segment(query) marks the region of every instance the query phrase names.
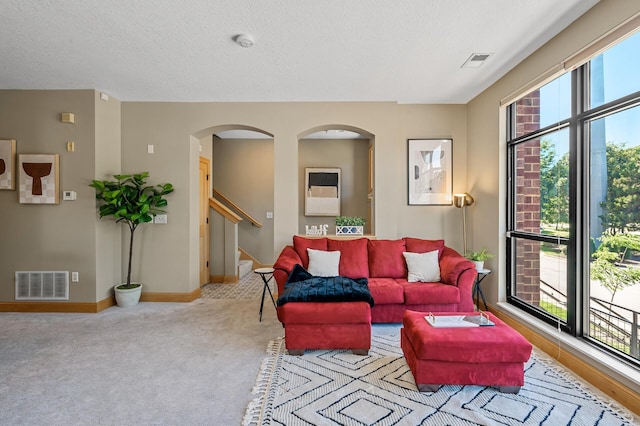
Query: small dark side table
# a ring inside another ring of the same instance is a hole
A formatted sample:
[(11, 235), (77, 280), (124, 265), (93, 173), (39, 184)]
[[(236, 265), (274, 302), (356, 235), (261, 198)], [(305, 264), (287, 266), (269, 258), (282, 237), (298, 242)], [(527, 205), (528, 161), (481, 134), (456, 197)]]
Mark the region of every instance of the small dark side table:
[(488, 269), (481, 269), (477, 271), (477, 276), (474, 285), (472, 293), (472, 299), (476, 301), (476, 305), (478, 310), (480, 309), (479, 301), (480, 297), (484, 305), (484, 311), (488, 310), (486, 302), (481, 285), (481, 283), (492, 271)]
[(257, 274), (262, 278), (264, 284), (261, 302), (260, 306), (259, 317), (261, 323), (262, 317), (263, 309), (266, 292), (268, 292), (275, 309), (276, 304), (272, 293), (268, 284), (273, 277), (274, 269), (272, 268), (258, 268), (253, 271)]

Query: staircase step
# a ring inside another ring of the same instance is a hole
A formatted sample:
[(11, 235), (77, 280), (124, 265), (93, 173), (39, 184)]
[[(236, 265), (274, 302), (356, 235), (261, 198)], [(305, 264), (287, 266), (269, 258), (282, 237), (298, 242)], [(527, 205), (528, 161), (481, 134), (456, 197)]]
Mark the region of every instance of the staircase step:
[(241, 278), (252, 271), (253, 267), (253, 261), (249, 260), (241, 260), (238, 262), (239, 278)]

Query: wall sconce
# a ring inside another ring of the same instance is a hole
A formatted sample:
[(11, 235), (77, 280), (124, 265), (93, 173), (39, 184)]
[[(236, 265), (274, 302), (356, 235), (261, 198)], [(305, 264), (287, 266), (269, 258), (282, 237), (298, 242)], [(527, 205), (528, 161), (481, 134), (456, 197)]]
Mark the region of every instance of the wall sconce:
[(463, 220), (463, 248), (464, 250), (463, 255), (467, 255), (467, 244), (466, 221), (466, 207), (471, 205), (476, 201), (470, 194), (466, 193), (461, 193), (459, 194), (453, 194), (453, 204), (458, 208), (462, 208)]

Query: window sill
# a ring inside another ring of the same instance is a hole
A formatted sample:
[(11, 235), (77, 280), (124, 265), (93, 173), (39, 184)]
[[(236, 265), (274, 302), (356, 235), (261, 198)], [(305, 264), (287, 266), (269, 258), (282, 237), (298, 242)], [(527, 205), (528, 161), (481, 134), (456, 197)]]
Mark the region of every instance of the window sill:
[(505, 302), (501, 302), (497, 304), (498, 310), (512, 317), (525, 326), (552, 342), (557, 342), (558, 354), (548, 354), (557, 359), (559, 354), (563, 350), (580, 358), (594, 368), (616, 381), (633, 390), (640, 389), (640, 370), (595, 347), (590, 345), (579, 339), (569, 336), (564, 333), (559, 333), (557, 329), (525, 313), (513, 306)]

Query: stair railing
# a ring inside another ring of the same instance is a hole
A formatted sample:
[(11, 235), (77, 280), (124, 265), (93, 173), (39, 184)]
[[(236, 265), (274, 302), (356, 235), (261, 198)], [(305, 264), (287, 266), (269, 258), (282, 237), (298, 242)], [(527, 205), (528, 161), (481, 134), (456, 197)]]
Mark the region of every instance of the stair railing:
[(213, 194), (214, 198), (212, 199), (217, 199), (221, 201), (250, 222), (254, 226), (261, 228), (263, 225), (244, 210), (228, 198), (213, 188)]
[(218, 200), (214, 198), (209, 198), (209, 206), (219, 213), (224, 217), (229, 220), (233, 223), (236, 224), (243, 219), (222, 203)]

